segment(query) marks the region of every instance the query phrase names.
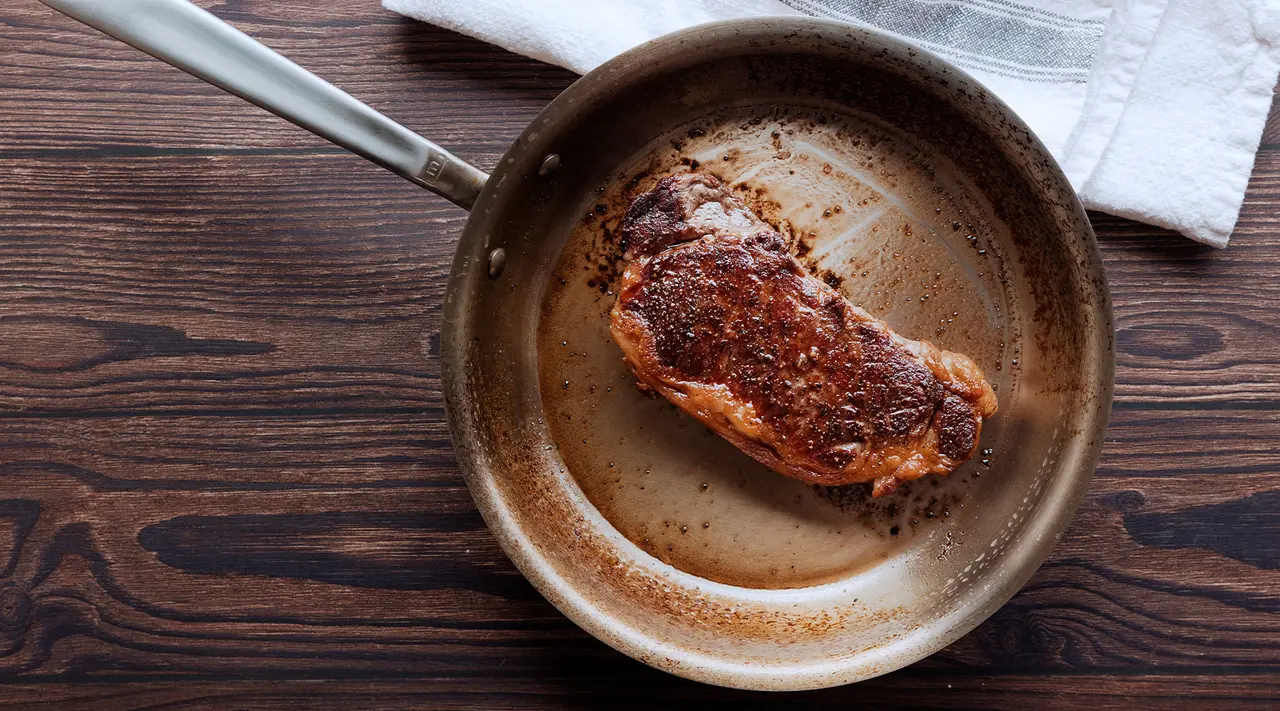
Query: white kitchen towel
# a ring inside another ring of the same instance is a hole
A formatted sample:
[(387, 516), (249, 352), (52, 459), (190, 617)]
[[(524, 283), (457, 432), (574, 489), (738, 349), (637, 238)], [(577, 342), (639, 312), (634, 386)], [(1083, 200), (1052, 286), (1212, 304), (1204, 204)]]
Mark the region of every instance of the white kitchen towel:
[(1280, 70), (1280, 0), (589, 0), (382, 0), (390, 10), (463, 33), (537, 59), (585, 73), (620, 52), (665, 33), (709, 21), (758, 15), (807, 14), (878, 28), (945, 57), (977, 77), (1024, 118), (1059, 161), (1087, 207), (1172, 229), (1206, 244), (1225, 247), (1235, 225)]

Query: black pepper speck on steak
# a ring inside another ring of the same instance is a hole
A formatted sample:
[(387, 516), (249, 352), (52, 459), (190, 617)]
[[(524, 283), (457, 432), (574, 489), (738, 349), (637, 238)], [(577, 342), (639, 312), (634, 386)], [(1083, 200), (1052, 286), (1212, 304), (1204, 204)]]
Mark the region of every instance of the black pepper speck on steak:
[(628, 264), (612, 314), (611, 331), (642, 388), (658, 392), (774, 471), (811, 483), (829, 485), (872, 481), (876, 497), (894, 490), (903, 481), (952, 471), (976, 451), (982, 421), (996, 413), (997, 398), (978, 367), (967, 357), (903, 338), (809, 273), (789, 254), (782, 236), (742, 204), (716, 177), (690, 172), (669, 177), (633, 202), (621, 228)]

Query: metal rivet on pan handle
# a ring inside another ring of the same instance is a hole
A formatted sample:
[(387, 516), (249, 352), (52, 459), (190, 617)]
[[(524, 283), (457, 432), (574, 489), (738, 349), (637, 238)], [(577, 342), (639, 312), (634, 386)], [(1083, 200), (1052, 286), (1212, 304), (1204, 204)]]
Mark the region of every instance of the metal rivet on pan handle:
[(504, 248), (496, 248), (490, 252), (488, 263), (488, 272), (490, 277), (494, 279), (498, 278), (504, 270), (506, 259), (506, 252)]
[(561, 162), (560, 155), (552, 153), (546, 156), (543, 161), (538, 170), (538, 177), (545, 177), (558, 169)]

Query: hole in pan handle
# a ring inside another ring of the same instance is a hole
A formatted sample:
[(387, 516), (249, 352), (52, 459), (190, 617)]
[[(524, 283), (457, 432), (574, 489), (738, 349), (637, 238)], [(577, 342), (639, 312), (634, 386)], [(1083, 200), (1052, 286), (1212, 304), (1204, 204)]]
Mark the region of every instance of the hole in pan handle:
[(186, 0), (42, 0), (46, 5), (252, 103), (380, 165), (468, 210), (473, 206), (488, 176), (435, 144), (409, 130)]

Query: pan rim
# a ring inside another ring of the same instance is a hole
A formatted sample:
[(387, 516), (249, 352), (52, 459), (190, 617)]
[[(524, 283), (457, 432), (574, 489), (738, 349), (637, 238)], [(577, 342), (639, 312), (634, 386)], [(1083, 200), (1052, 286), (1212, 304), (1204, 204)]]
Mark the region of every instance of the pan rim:
[(467, 316), (469, 273), (476, 269), (475, 259), (486, 248), (482, 225), (494, 202), (514, 156), (523, 153), (547, 119), (584, 103), (597, 91), (600, 77), (621, 74), (621, 70), (651, 55), (672, 53), (688, 41), (707, 42), (742, 33), (824, 32), (852, 36), (871, 47), (913, 57), (911, 68), (922, 71), (925, 59), (981, 86), (979, 82), (947, 61), (890, 35), (829, 19), (789, 16), (728, 20), (696, 26), (658, 38), (613, 58), (574, 83), (545, 107), (501, 159), (468, 220), (454, 256), (447, 292), (441, 339), (441, 363), (446, 412), (461, 471), (484, 520), (517, 568), (549, 602), (577, 625), (615, 649), (655, 667), (689, 679), (729, 687), (758, 690), (808, 690), (857, 682), (892, 671), (929, 656), (968, 633), (1010, 599), (1041, 566), (1074, 516), (1092, 478), (1108, 422), (1114, 384), (1113, 312), (1099, 246), (1083, 207), (1054, 158), (1018, 116), (1000, 98), (988, 93), (987, 101), (1009, 124), (1031, 136), (1030, 154), (1044, 161), (1046, 174), (1073, 199), (1067, 208), (1084, 241), (1085, 271), (1100, 275), (1090, 307), (1093, 327), (1085, 341), (1093, 346), (1086, 381), (1092, 383), (1096, 406), (1083, 420), (1093, 440), (1073, 443), (1071, 474), (1050, 481), (1035, 515), (1009, 545), (1007, 555), (989, 569), (990, 584), (941, 617), (930, 621), (901, 639), (846, 658), (786, 665), (730, 660), (687, 650), (604, 612), (564, 579), (518, 524), (470, 434), (478, 424), (467, 406), (466, 350), (471, 346), (471, 325)]

